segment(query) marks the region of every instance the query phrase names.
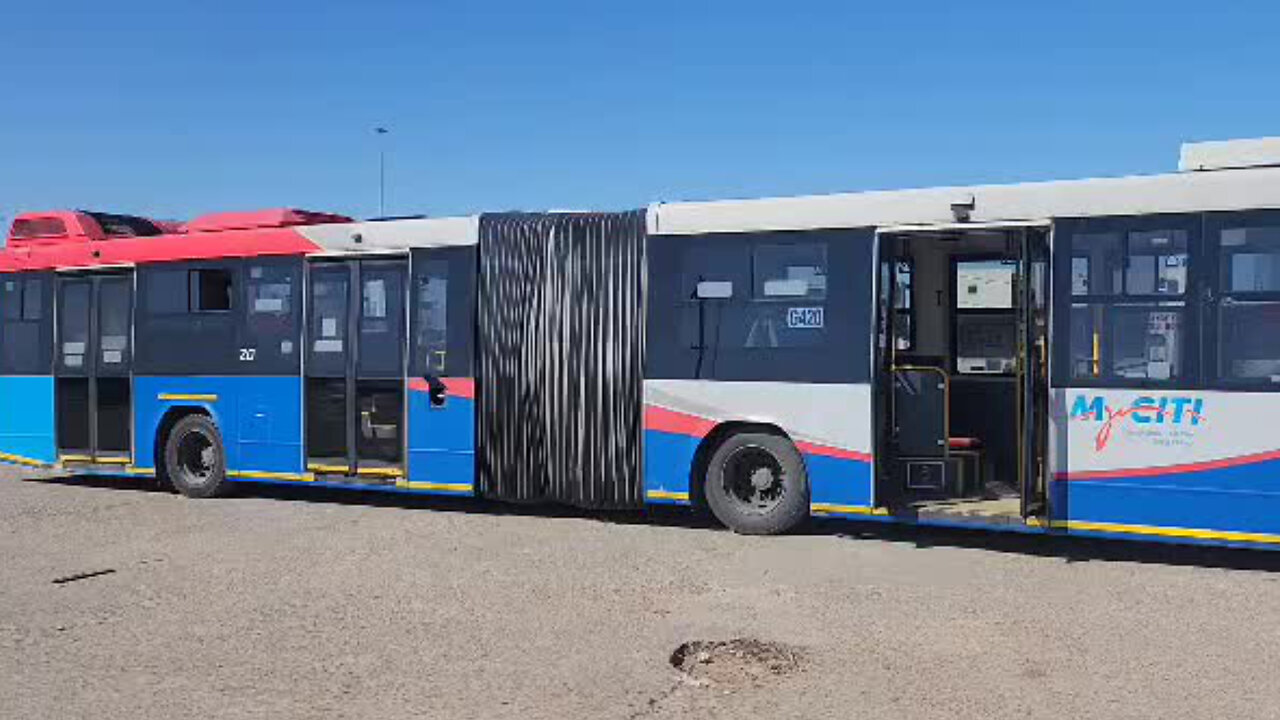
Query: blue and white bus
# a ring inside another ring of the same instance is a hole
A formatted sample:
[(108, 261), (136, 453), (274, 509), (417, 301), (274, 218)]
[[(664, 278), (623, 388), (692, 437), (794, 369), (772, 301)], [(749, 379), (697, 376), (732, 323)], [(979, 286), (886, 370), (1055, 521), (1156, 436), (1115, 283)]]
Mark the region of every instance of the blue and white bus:
[(814, 513), (866, 520), (1267, 547), (1280, 543), (1280, 445), (1270, 425), (1280, 410), (1280, 142), (1250, 141), (1186, 145), (1180, 173), (1125, 178), (659, 205), (625, 213), (538, 213), (364, 221), (297, 211), (213, 215), (179, 226), (129, 216), (82, 212), (34, 213), (17, 217), (0, 268), (0, 460), (79, 473), (155, 476), (193, 498), (219, 495), (237, 481), (287, 482), (609, 508), (667, 504), (705, 506), (728, 527), (743, 533), (784, 533)]

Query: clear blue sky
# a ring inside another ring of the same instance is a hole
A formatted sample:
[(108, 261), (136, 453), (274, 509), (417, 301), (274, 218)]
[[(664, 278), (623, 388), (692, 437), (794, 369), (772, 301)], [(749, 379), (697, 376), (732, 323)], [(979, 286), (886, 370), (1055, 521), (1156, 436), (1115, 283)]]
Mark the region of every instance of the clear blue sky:
[(0, 0), (0, 216), (28, 208), (85, 207), (181, 218), (208, 211), (288, 205), (366, 215), (377, 212), (376, 125), (389, 126), (389, 212), (439, 215), (505, 209), (637, 207), (649, 202), (1157, 172), (1173, 169), (1181, 140), (1280, 134), (1280, 5), (1275, 0), (1228, 2), (1162, 0), (945, 2), (559, 1), (382, 2), (262, 1), (47, 2)]

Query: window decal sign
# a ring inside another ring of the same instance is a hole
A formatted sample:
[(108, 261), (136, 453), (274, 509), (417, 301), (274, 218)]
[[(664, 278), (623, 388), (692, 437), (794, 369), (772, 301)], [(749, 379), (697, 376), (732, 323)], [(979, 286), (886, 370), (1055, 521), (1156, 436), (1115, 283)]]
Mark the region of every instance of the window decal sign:
[(794, 329), (820, 329), (824, 327), (824, 307), (793, 307), (787, 309), (787, 327)]

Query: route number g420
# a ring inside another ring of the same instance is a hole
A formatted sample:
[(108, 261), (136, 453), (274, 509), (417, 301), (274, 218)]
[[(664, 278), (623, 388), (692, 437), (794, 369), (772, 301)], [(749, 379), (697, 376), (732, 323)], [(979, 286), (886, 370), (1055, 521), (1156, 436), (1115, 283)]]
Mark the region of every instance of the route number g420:
[(256, 358), (256, 348), (239, 348), (239, 360), (243, 362), (253, 362)]
[(820, 329), (824, 327), (824, 307), (793, 307), (787, 309), (787, 327), (795, 329)]

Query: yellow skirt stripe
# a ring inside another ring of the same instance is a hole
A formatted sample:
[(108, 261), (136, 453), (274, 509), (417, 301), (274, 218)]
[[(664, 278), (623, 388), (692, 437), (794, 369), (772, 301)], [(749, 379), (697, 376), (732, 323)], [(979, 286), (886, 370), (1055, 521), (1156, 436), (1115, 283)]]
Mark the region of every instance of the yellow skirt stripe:
[(473, 492), (474, 486), (469, 483), (443, 483), (420, 481), (414, 481), (400, 480), (395, 484), (398, 489), (418, 490), (452, 492), (467, 493)]
[(650, 499), (670, 500), (679, 501), (689, 501), (690, 497), (689, 492), (683, 492), (660, 490), (649, 490), (645, 495)]
[(156, 398), (161, 401), (169, 401), (210, 402), (218, 402), (218, 395), (214, 394), (190, 393), (191, 394), (179, 393), (160, 393)]

